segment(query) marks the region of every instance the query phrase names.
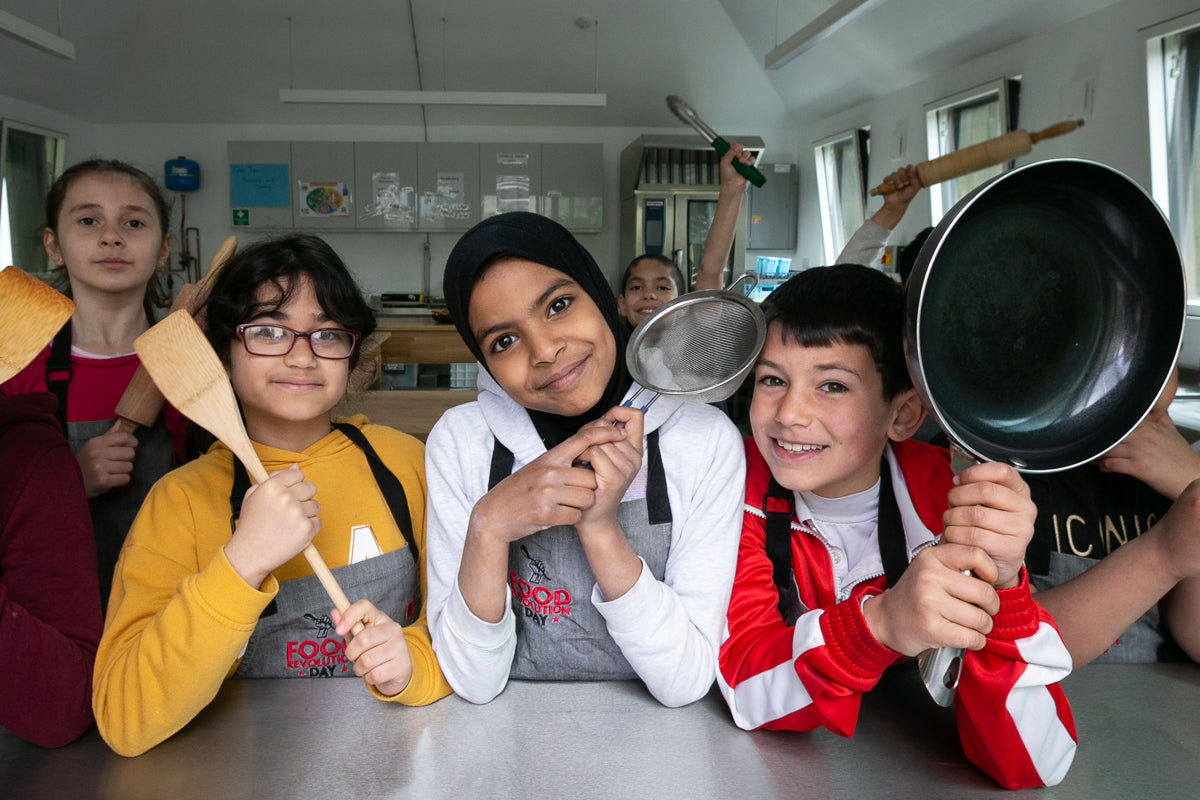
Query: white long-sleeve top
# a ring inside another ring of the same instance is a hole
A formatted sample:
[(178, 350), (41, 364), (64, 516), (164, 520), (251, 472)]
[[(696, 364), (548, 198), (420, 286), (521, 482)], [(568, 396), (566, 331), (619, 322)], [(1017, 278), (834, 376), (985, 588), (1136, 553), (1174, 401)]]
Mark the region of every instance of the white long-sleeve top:
[[(671, 544), (663, 581), (657, 580), (645, 566), (633, 587), (621, 597), (605, 602), (595, 585), (590, 599), (606, 622), (608, 633), (652, 694), (666, 706), (680, 706), (704, 697), (714, 681), (720, 641), (736, 564), (745, 474), (744, 452), (737, 429), (722, 412), (705, 404), (687, 404), (662, 396), (646, 412), (645, 433), (657, 429), (672, 516)], [(485, 622), (470, 612), (458, 588), (457, 579), (470, 515), (476, 501), (487, 492), (494, 438), (514, 454), (514, 472), (546, 452), (526, 411), (505, 395), (486, 371), (480, 370), (478, 401), (450, 408), (433, 428), (425, 445), (428, 497), (426, 548), (428, 581), (427, 612), (434, 649), (446, 679), (460, 696), (476, 704), (491, 701), (506, 685), (515, 650), (517, 634), (510, 587), (506, 589), (506, 611), (498, 623)]]

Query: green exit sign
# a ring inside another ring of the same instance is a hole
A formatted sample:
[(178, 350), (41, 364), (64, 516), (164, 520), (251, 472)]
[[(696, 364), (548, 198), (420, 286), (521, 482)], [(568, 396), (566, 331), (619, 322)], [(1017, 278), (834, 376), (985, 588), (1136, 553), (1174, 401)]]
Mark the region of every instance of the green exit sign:
[(249, 209), (232, 209), (232, 222), (233, 226), (247, 226), (250, 224), (249, 219)]

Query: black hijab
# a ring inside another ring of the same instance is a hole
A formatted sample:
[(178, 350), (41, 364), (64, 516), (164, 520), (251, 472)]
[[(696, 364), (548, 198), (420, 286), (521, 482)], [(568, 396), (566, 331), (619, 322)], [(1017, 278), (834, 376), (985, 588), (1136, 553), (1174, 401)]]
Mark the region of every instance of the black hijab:
[(449, 255), (444, 274), (443, 289), (450, 316), (464, 342), (482, 365), (487, 368), (486, 359), (470, 328), (468, 314), (471, 292), (480, 271), (499, 257), (508, 256), (524, 259), (562, 272), (579, 284), (600, 310), (615, 340), (616, 348), (614, 369), (604, 393), (595, 406), (578, 416), (568, 417), (526, 409), (547, 450), (574, 434), (585, 424), (600, 417), (610, 408), (621, 402), (632, 381), (626, 366), (625, 351), (630, 332), (619, 312), (609, 284), (592, 257), (563, 226), (543, 216), (526, 212), (512, 212), (491, 217), (478, 224), (462, 236)]

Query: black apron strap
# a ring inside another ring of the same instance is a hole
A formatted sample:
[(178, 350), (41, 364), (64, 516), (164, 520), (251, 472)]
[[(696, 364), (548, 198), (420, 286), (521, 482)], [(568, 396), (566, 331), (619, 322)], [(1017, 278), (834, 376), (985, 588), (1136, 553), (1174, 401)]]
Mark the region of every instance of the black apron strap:
[[(334, 423), (333, 427), (341, 432), (363, 451), (374, 478), (382, 493), (391, 513), (407, 544), (415, 563), (420, 563), (405, 491), (401, 483), (382, 461), (359, 429), (347, 423)], [(231, 519), (231, 531), (235, 529), (245, 495), (250, 486), (250, 480), (241, 462), (235, 457), (233, 461), (233, 482), (230, 495)]]
[[(765, 527), (766, 552), (772, 565), (772, 579), (779, 596), (778, 608), (786, 624), (790, 626), (798, 619), (801, 607), (792, 573), (791, 534), (791, 520), (794, 514), (793, 496), (791, 491), (783, 488), (772, 475), (762, 506), (766, 518)], [(877, 536), (886, 580), (889, 587), (896, 584), (908, 564), (906, 539), (890, 472), (890, 467), (885, 456), (881, 463)]]
[(791, 544), (791, 523), (794, 513), (793, 493), (783, 488), (772, 475), (767, 490), (763, 497), (762, 508), (765, 515), (765, 545), (767, 555), (772, 565), (772, 580), (778, 595), (778, 610), (786, 625), (793, 626), (801, 613), (801, 606), (796, 585), (793, 578)]
[[(659, 443), (658, 431), (656, 430), (647, 435), (648, 472), (647, 477), (647, 516), (650, 524), (670, 524), (673, 520)], [(501, 481), (511, 475), (515, 459), (510, 450), (494, 438), (493, 451), (490, 466), (488, 488), (489, 492)]]
[(381, 491), (396, 523), (405, 539), (415, 563), (419, 565), (420, 560), (405, 492), (399, 479), (386, 467), (364, 435), (358, 428), (348, 423), (334, 423), (333, 427), (341, 432), (362, 450), (365, 455), (375, 480)]
[(230, 518), (231, 534), (236, 531), (236, 523), (239, 518), (246, 492), (250, 489), (251, 482), (247, 472), (239, 459), (234, 455), (233, 460), (233, 480), (230, 495), (231, 518)]
[(878, 508), (878, 532), (877, 537), (886, 580), (889, 587), (895, 586), (908, 564), (907, 544), (893, 485), (889, 463), (885, 455), (881, 463)]
[(647, 516), (650, 524), (670, 524), (673, 520), (668, 493), (664, 467), (659, 445), (659, 431), (656, 429), (647, 435), (648, 472), (647, 477)]
[(52, 341), (50, 353), (45, 365), (45, 383), (48, 391), (56, 397), (57, 403), (55, 414), (63, 431), (67, 432), (67, 394), (72, 372), (71, 355), (72, 333), (69, 319), (57, 333)]
[(493, 489), (500, 482), (511, 475), (515, 459), (513, 453), (496, 439), (494, 443), (490, 466), (488, 490)]

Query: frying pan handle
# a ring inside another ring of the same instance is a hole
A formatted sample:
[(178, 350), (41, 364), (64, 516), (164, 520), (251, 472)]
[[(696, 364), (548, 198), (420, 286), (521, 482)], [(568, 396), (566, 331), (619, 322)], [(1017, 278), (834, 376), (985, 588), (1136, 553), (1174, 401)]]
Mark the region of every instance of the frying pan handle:
[[(733, 162), (733, 167), (755, 187), (760, 187), (764, 185), (766, 181), (765, 176), (752, 164), (745, 164), (736, 159)], [(723, 157), (729, 151), (730, 146), (726, 140), (720, 136), (716, 136), (711, 142), (714, 149)]]
[[(962, 659), (965, 652), (960, 648), (942, 647), (923, 652), (918, 657), (919, 670), (924, 684), (937, 705), (949, 707), (952, 703), (961, 672)], [(956, 474), (980, 462), (951, 437), (950, 441), (951, 465), (952, 471)], [(962, 574), (971, 575), (970, 570)]]

